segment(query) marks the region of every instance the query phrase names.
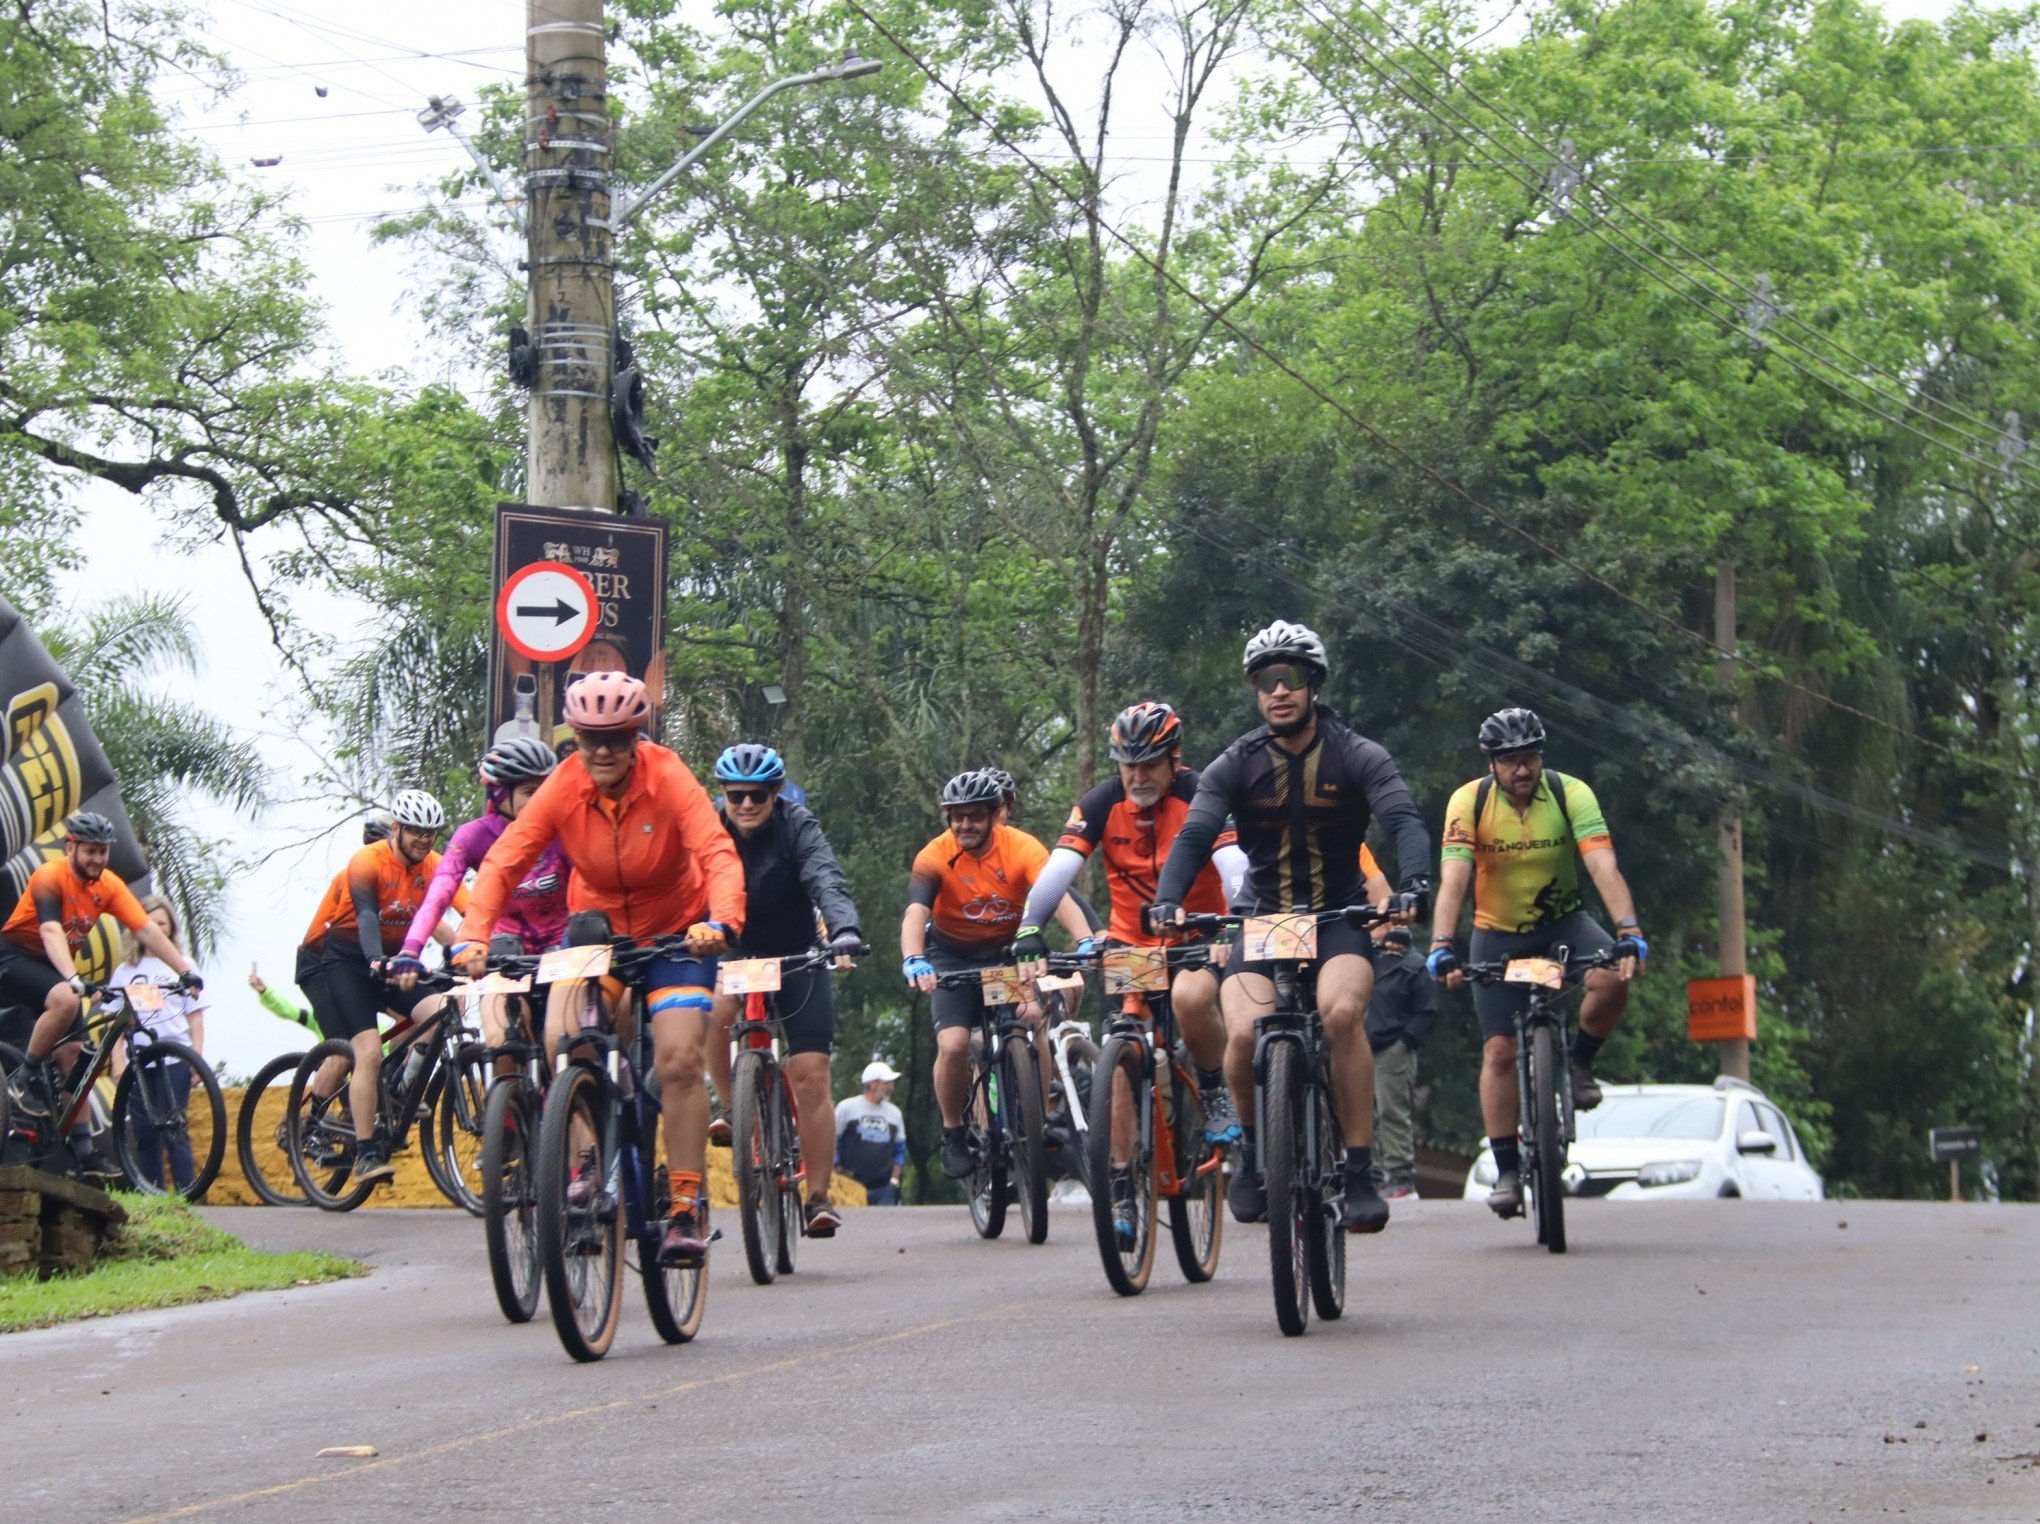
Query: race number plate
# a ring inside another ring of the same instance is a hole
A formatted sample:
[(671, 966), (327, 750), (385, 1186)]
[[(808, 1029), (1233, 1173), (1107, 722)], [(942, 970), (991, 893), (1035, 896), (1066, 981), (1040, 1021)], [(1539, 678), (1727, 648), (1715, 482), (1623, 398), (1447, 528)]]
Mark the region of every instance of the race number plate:
[(1102, 956), (1105, 990), (1108, 995), (1120, 996), (1132, 993), (1165, 992), (1169, 986), (1167, 950), (1161, 946), (1150, 947), (1115, 947), (1106, 949)]
[(1049, 974), (1041, 977), (1036, 983), (1036, 988), (1042, 993), (1061, 992), (1068, 994), (1081, 992), (1085, 983), (1080, 975), (1057, 975)]
[(781, 987), (781, 961), (776, 958), (728, 961), (719, 965), (718, 988), (720, 993), (735, 995), (777, 992)]
[(596, 978), (606, 974), (611, 967), (612, 947), (606, 944), (553, 949), (541, 955), (536, 975), (538, 982), (546, 984)]
[(490, 973), (480, 979), (471, 981), (465, 986), (465, 993), (482, 996), (497, 996), (526, 993), (531, 989), (532, 979), (528, 976), (514, 978), (500, 973)]
[(1026, 987), (1014, 966), (985, 970), (980, 977), (983, 1001), (992, 1005), (1018, 1005), (1026, 998)]
[(1280, 961), (1309, 961), (1317, 956), (1317, 925), (1314, 917), (1306, 915), (1278, 915), (1249, 919), (1242, 928), (1241, 943), (1243, 959), (1253, 962)]
[(1538, 958), (1510, 959), (1505, 968), (1504, 983), (1529, 985), (1552, 990), (1562, 990), (1564, 982), (1564, 965), (1554, 960)]
[(133, 1009), (143, 1012), (157, 1012), (164, 1008), (164, 993), (152, 982), (145, 979), (137, 979), (127, 986), (127, 994)]

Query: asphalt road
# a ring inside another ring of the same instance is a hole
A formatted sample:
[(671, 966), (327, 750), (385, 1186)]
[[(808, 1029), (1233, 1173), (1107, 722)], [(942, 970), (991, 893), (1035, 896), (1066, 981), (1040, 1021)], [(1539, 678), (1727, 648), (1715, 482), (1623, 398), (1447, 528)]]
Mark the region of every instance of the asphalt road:
[[(1935, 1520), (2040, 1519), (2040, 1208), (1847, 1203), (1574, 1205), (1575, 1252), (1553, 1258), (1477, 1206), (1429, 1201), (1404, 1210), (1382, 1239), (1355, 1242), (1348, 1317), (1291, 1341), (1274, 1328), (1263, 1234), (1230, 1224), (1219, 1279), (1199, 1288), (1181, 1282), (1165, 1242), (1147, 1295), (1122, 1301), (1102, 1283), (1085, 1209), (1058, 1209), (1049, 1245), (977, 1241), (961, 1208), (857, 1211), (835, 1242), (808, 1245), (801, 1273), (768, 1289), (751, 1286), (734, 1243), (719, 1245), (702, 1338), (677, 1350), (657, 1342), (634, 1291), (610, 1359), (584, 1368), (565, 1358), (546, 1319), (508, 1327), (490, 1297), (478, 1223), (452, 1212), (354, 1214), (238, 1209), (209, 1214), (259, 1245), (335, 1247), (376, 1267), (366, 1280), (0, 1338), (0, 1517), (257, 1519), (578, 1518), (615, 1504), (656, 1517), (1120, 1520), (1358, 1515), (1374, 1520), (1768, 1521), (1890, 1515)], [(376, 1445), (374, 1460), (314, 1460), (335, 1444)]]

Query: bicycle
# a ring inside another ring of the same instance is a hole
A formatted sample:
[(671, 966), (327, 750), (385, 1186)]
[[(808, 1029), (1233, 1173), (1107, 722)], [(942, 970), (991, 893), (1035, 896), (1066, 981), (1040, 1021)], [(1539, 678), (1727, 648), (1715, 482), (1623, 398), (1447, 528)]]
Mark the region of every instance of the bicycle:
[[(16, 1129), (9, 1153), (21, 1153), (22, 1161), (52, 1173), (74, 1173), (79, 1162), (70, 1145), (70, 1132), (81, 1123), (96, 1124), (95, 1089), (123, 1042), (128, 1044), (128, 1061), (116, 1085), (107, 1124), (116, 1163), (130, 1188), (144, 1194), (176, 1194), (186, 1200), (199, 1200), (215, 1180), (223, 1159), (227, 1133), (225, 1106), (216, 1075), (201, 1056), (182, 1041), (154, 1038), (141, 1019), (141, 1012), (161, 1009), (163, 992), (180, 987), (176, 981), (136, 981), (125, 987), (89, 986), (71, 1037), (84, 1045), (69, 1078), (45, 1089), (46, 1115), (38, 1119), (0, 1116), (0, 1125)], [(174, 1157), (177, 1143), (194, 1144), (192, 1177), (183, 1187), (158, 1183), (167, 1155)], [(197, 1126), (169, 1070), (176, 1064), (186, 1065), (205, 1108)], [(0, 1064), (10, 1075), (24, 1057), (9, 1050)]]
[(973, 1225), (983, 1239), (1000, 1237), (1009, 1207), (1017, 1197), (1026, 1238), (1035, 1245), (1044, 1242), (1048, 1234), (1047, 1191), (1042, 1084), (1033, 1026), (1017, 1014), (1025, 991), (1016, 967), (956, 970), (938, 976), (938, 987), (981, 989), (978, 1029), (971, 1040), (971, 1073), (965, 1111), (967, 1139), (974, 1166), (967, 1179)]
[(1571, 961), (1568, 947), (1558, 946), (1551, 957), (1520, 958), (1462, 966), (1467, 979), (1484, 984), (1509, 983), (1529, 986), (1531, 992), (1525, 1007), (1515, 1015), (1521, 1178), (1531, 1197), (1538, 1242), (1555, 1254), (1567, 1252), (1564, 1212), (1566, 1154), (1576, 1134), (1569, 1055), (1571, 1047), (1567, 1010), (1563, 1002), (1566, 984), (1591, 969), (1615, 967), (1620, 960), (1607, 952)]
[(535, 1151), (542, 1126), (543, 1102), (552, 1076), (544, 1055), (542, 1026), (544, 1003), (531, 989), (540, 959), (523, 954), (515, 938), (504, 938), (506, 945), (490, 957), (490, 978), (476, 983), (476, 993), (508, 995), (503, 1042), (481, 1050), (477, 1062), (482, 1073), (492, 1073), (501, 1061), (511, 1066), (508, 1073), (495, 1074), (484, 1099), (480, 1164), (482, 1219), (492, 1285), (501, 1311), (512, 1324), (527, 1322), (535, 1315), (542, 1286), (538, 1231)]
[(1090, 1190), (1087, 1153), (1088, 1121), (1087, 1103), (1099, 1053), (1090, 1023), (1070, 1013), (1064, 992), (1045, 983), (1039, 989), (1051, 1056), (1062, 1090), (1062, 1121), (1058, 1122), (1052, 1107), (1045, 1124), (1045, 1150), (1051, 1175), (1058, 1171)]
[(732, 1026), (732, 1038), (739, 1050), (734, 1061), (729, 1105), (732, 1157), (747, 1266), (753, 1280), (761, 1286), (795, 1270), (797, 1240), (804, 1234), (803, 1188), (806, 1178), (794, 1088), (779, 1056), (780, 1015), (777, 996), (783, 976), (831, 964), (837, 954), (827, 949), (814, 949), (800, 955), (724, 961), (719, 968), (720, 993), (744, 996), (743, 1012)]
[[(1094, 953), (1050, 957), (1051, 970), (1099, 968), (1107, 996), (1122, 1000), (1118, 1013), (1109, 1017), (1093, 1075), (1086, 1152), (1097, 1242), (1108, 1283), (1122, 1296), (1137, 1295), (1146, 1288), (1153, 1266), (1159, 1201), (1168, 1201), (1170, 1233), (1180, 1269), (1191, 1284), (1207, 1282), (1215, 1275), (1222, 1241), (1225, 1148), (1203, 1141), (1203, 1100), (1179, 1037), (1170, 993), (1171, 969), (1208, 966), (1208, 947), (1109, 947)], [(1121, 1180), (1134, 1198), (1134, 1231), (1131, 1243), (1122, 1240), (1115, 1213)]]
[[(285, 1143), (298, 1186), (312, 1204), (331, 1212), (353, 1211), (368, 1199), (377, 1182), (347, 1183), (357, 1143), (350, 1102), (354, 1049), (349, 1039), (330, 1039), (316, 1045), (299, 1060), (290, 1085)], [(455, 1204), (469, 1207), (461, 1181), (450, 1177), (443, 1156), (434, 1145), (446, 1076), (475, 1035), (461, 1024), (457, 1007), (447, 1006), (423, 1023), (406, 1015), (384, 1034), (385, 1060), (379, 1071), (376, 1114), (393, 1156), (408, 1145), (413, 1124), (424, 1119), (424, 1162), (435, 1185)], [(328, 1063), (336, 1063), (342, 1081), (330, 1094), (320, 1095), (313, 1087), (313, 1080)], [(417, 982), (421, 989), (447, 991), (458, 982), (448, 973), (427, 974)], [(427, 1024), (435, 1029), (423, 1037), (414, 1035)]]
[[(244, 1090), (236, 1122), (236, 1150), (242, 1174), (261, 1203), (273, 1206), (306, 1206), (311, 1204), (297, 1184), (288, 1139), (288, 1096), (290, 1079), (305, 1056), (301, 1051), (277, 1056), (262, 1067)], [(265, 1128), (258, 1117), (271, 1088), (281, 1082), (285, 1108), (275, 1123)]]
[[(567, 979), (580, 982), (579, 1029), (565, 1036), (545, 1105), (539, 1139), (536, 1222), (542, 1271), (553, 1322), (563, 1346), (576, 1361), (595, 1361), (607, 1354), (618, 1326), (626, 1241), (634, 1244), (650, 1319), (663, 1341), (679, 1345), (696, 1337), (705, 1311), (708, 1266), (661, 1265), (658, 1250), (670, 1206), (670, 1181), (658, 1153), (659, 1100), (653, 1085), (651, 1025), (644, 1007), (643, 978), (656, 958), (687, 955), (685, 938), (672, 936), (643, 941), (605, 936), (583, 942), (541, 957), (536, 979), (545, 984)], [(626, 1044), (612, 1031), (599, 983), (604, 974), (624, 984), (630, 1004), (633, 1035)], [(577, 1167), (595, 1186), (578, 1205), (568, 1195)]]
[(1196, 913), (1183, 918), (1184, 929), (1210, 931), (1239, 928), (1238, 958), (1273, 965), (1275, 1008), (1254, 1021), (1256, 1148), (1267, 1197), (1271, 1274), (1278, 1325), (1288, 1337), (1304, 1334), (1313, 1305), (1321, 1319), (1332, 1322), (1344, 1314), (1347, 1236), (1337, 1226), (1344, 1195), (1344, 1137), (1329, 1076), (1330, 1048), (1317, 1009), (1316, 927), (1338, 919), (1364, 929), (1388, 914), (1365, 904), (1320, 912), (1304, 909), (1268, 918)]

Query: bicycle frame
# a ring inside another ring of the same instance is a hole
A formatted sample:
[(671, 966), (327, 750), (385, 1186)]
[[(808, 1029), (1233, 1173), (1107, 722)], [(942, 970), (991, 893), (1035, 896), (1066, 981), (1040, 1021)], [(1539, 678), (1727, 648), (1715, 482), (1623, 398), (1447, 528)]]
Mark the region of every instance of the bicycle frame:
[[(1322, 1155), (1318, 1107), (1311, 1102), (1322, 1092), (1336, 1132), (1340, 1125), (1335, 1091), (1326, 1072), (1328, 1047), (1316, 1003), (1316, 966), (1311, 963), (1278, 963), (1274, 970), (1275, 1008), (1254, 1021), (1255, 1047), (1253, 1063), (1256, 1118), (1256, 1169), (1265, 1173), (1266, 1107), (1268, 1056), (1275, 1045), (1286, 1043), (1297, 1047), (1304, 1082), (1299, 1170), (1302, 1184), (1320, 1191), (1325, 1202), (1335, 1210), (1343, 1200), (1344, 1174), (1327, 1183), (1317, 1167)], [(1342, 1132), (1337, 1140), (1341, 1154), (1345, 1144)]]
[(1222, 1167), (1225, 1151), (1221, 1145), (1208, 1145), (1205, 1156), (1187, 1177), (1179, 1172), (1173, 1108), (1164, 1105), (1160, 1083), (1165, 1071), (1171, 1079), (1179, 1078), (1175, 1055), (1179, 1035), (1169, 990), (1125, 993), (1119, 1011), (1106, 1019), (1104, 1035), (1126, 1037), (1140, 1044), (1143, 1081), (1147, 1084), (1151, 1104), (1139, 1116), (1142, 1146), (1153, 1149), (1157, 1165), (1157, 1196), (1166, 1199), (1181, 1197), (1189, 1180), (1202, 1177)]
[[(1515, 1017), (1516, 1055), (1519, 1107), (1519, 1146), (1534, 1157), (1533, 1104), (1530, 1070), (1533, 1032), (1542, 1026), (1555, 1028), (1558, 1051), (1562, 1056), (1571, 1052), (1569, 1012), (1563, 991), (1555, 996), (1538, 989)], [(1576, 1141), (1576, 1123), (1569, 1063), (1560, 1062), (1557, 1086), (1560, 1099), (1560, 1138), (1567, 1147)], [(1557, 961), (1568, 965), (1569, 949), (1560, 947), (1553, 950)]]
[[(94, 1014), (83, 1018), (83, 1035), (76, 1039), (85, 1049), (70, 1089), (59, 1092), (53, 1113), (55, 1138), (67, 1137), (89, 1107), (96, 1083), (108, 1071), (120, 1041), (141, 1026), (126, 992), (108, 989), (91, 996)], [(59, 1041), (58, 1051), (68, 1044)], [(112, 1009), (105, 1009), (111, 996)]]

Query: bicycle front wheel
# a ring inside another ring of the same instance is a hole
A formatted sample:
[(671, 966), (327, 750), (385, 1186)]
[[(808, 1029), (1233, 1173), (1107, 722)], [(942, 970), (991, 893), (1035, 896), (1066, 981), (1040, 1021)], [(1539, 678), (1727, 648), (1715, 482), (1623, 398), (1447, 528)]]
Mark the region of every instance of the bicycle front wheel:
[[(981, 1238), (995, 1239), (1001, 1236), (1010, 1200), (1010, 1183), (999, 1128), (1004, 1120), (991, 1106), (990, 1091), (998, 1085), (996, 1063), (979, 1052), (976, 1044), (968, 1126), (975, 1167), (966, 1179), (972, 1223)], [(983, 1067), (989, 1061), (994, 1065), (989, 1072)]]
[(1203, 1109), (1192, 1083), (1179, 1072), (1176, 1081), (1179, 1101), (1174, 1114), (1179, 1141), (1190, 1138), (1195, 1146), (1177, 1149), (1183, 1165), (1179, 1173), (1178, 1194), (1168, 1200), (1169, 1224), (1177, 1260), (1187, 1282), (1206, 1283), (1216, 1274), (1223, 1234), (1223, 1170), (1215, 1166), (1198, 1173), (1199, 1167), (1211, 1159), (1212, 1151), (1203, 1144)]
[(1048, 1234), (1046, 1150), (1041, 1076), (1031, 1039), (1015, 1034), (1002, 1043), (1002, 1064), (1006, 1094), (1005, 1108), (1013, 1170), (1013, 1188), (1019, 1202), (1023, 1228), (1029, 1244), (1041, 1244)]
[(664, 1222), (670, 1214), (670, 1179), (662, 1161), (653, 1171), (651, 1228), (639, 1242), (639, 1264), (648, 1314), (661, 1339), (672, 1345), (691, 1341), (699, 1331), (703, 1319), (708, 1283), (707, 1266), (685, 1267), (658, 1264), (658, 1246)]
[(1529, 1096), (1532, 1110), (1531, 1129), (1535, 1158), (1533, 1194), (1540, 1240), (1552, 1254), (1566, 1252), (1563, 1175), (1566, 1161), (1560, 1129), (1559, 1078), (1559, 1046), (1555, 1029), (1550, 1024), (1535, 1027), (1531, 1043)]
[(1328, 1075), (1321, 1074), (1313, 1092), (1317, 1149), (1307, 1240), (1312, 1300), (1321, 1320), (1336, 1320), (1343, 1315), (1346, 1289), (1347, 1233), (1335, 1216), (1333, 1183), (1343, 1180), (1343, 1141), (1331, 1103)]
[[(309, 1201), (323, 1210), (342, 1212), (358, 1208), (374, 1189), (373, 1182), (350, 1186), (347, 1182), (358, 1143), (348, 1103), (354, 1066), (353, 1046), (345, 1040), (329, 1040), (317, 1045), (301, 1059), (292, 1077), (286, 1122), (286, 1142), (295, 1179)], [(333, 1065), (332, 1088), (321, 1094), (321, 1070)]]
[(484, 1111), (481, 1177), (485, 1239), (491, 1276), (499, 1308), (512, 1324), (528, 1322), (536, 1312), (541, 1283), (536, 1204), (535, 1153), (540, 1122), (539, 1102), (531, 1083), (522, 1075), (505, 1077), (491, 1087)]
[(768, 1286), (776, 1277), (782, 1200), (771, 1174), (776, 1142), (765, 1088), (772, 1082), (763, 1053), (750, 1049), (739, 1054), (733, 1070), (730, 1112), (732, 1157), (745, 1258), (754, 1282)]
[(310, 1204), (297, 1184), (291, 1164), (287, 1132), (289, 1081), (304, 1054), (292, 1053), (273, 1059), (259, 1071), (243, 1093), (236, 1124), (236, 1153), (243, 1177), (260, 1201), (270, 1206), (300, 1206)]
[(217, 1176), (224, 1154), (228, 1128), (225, 1105), (216, 1076), (202, 1057), (185, 1043), (158, 1039), (133, 1055), (116, 1088), (112, 1111), (112, 1131), (116, 1157), (131, 1187), (144, 1194), (175, 1194), (190, 1202), (201, 1198)]
[(539, 1141), (537, 1222), (542, 1272), (554, 1325), (563, 1346), (576, 1361), (598, 1361), (608, 1352), (619, 1323), (624, 1256), (622, 1207), (612, 1180), (614, 1158), (607, 1080), (587, 1065), (574, 1064), (554, 1082), (546, 1102)]
[(440, 1162), (439, 1177), (444, 1191), (454, 1203), (476, 1216), (484, 1214), (482, 1156), (484, 1145), (484, 1121), (491, 1072), (485, 1063), (463, 1060), (446, 1069), (431, 1119), (429, 1138)]
[(1278, 1323), (1284, 1335), (1299, 1336), (1307, 1329), (1310, 1301), (1309, 1235), (1315, 1207), (1304, 1179), (1301, 1053), (1294, 1041), (1273, 1042), (1267, 1050), (1264, 1101), (1265, 1123), (1262, 1134), (1272, 1286)]
[[(1156, 1216), (1156, 1165), (1151, 1140), (1142, 1136), (1153, 1098), (1143, 1071), (1143, 1045), (1130, 1037), (1108, 1036), (1093, 1072), (1087, 1174), (1095, 1184), (1090, 1192), (1097, 1243), (1108, 1284), (1122, 1296), (1138, 1295), (1148, 1284), (1154, 1259)], [(1114, 1133), (1131, 1138), (1124, 1159), (1114, 1160)]]

